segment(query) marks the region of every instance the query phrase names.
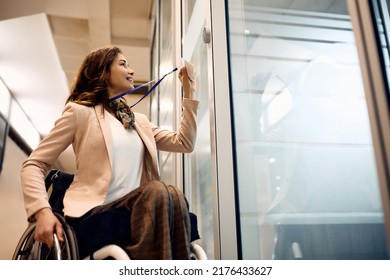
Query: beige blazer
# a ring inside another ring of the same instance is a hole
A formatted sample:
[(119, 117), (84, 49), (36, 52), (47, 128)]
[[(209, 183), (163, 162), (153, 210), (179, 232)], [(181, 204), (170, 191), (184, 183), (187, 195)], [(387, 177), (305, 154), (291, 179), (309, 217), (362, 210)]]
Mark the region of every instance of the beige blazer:
[[(44, 183), (45, 176), (52, 167), (61, 153), (71, 144), (75, 153), (77, 170), (72, 184), (65, 194), (64, 203), (64, 213), (69, 216), (78, 217), (82, 215), (92, 208), (102, 204), (106, 196), (111, 178), (112, 134), (108, 119), (106, 119), (102, 105), (94, 107), (88, 107), (71, 102), (66, 105), (62, 115), (56, 122), (54, 127), (23, 164), (20, 173), (26, 211), (30, 221), (34, 220), (33, 215), (39, 210), (46, 207), (50, 207)], [(160, 178), (157, 155), (157, 150), (186, 153), (193, 151), (196, 138), (196, 113), (199, 105), (198, 101), (184, 98), (181, 124), (178, 131), (169, 131), (160, 128), (151, 123), (144, 114), (135, 113), (135, 127), (145, 146), (144, 164), (141, 183)]]

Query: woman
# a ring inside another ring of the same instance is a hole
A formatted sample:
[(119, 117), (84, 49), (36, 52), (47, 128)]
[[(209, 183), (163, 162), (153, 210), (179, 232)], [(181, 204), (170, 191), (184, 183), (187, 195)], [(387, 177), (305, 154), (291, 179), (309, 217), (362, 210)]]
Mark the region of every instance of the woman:
[[(45, 176), (60, 155), (68, 146), (72, 144), (76, 159), (77, 170), (72, 183), (64, 196), (64, 215), (74, 227), (80, 244), (94, 238), (99, 239), (101, 231), (108, 227), (112, 238), (125, 245), (125, 249), (132, 259), (187, 259), (189, 255), (189, 216), (185, 197), (174, 187), (165, 185), (160, 180), (156, 149), (167, 151), (184, 153), (193, 151), (196, 137), (196, 113), (199, 102), (193, 99), (196, 86), (194, 81), (189, 79), (185, 67), (180, 69), (178, 75), (184, 91), (182, 119), (178, 131), (168, 131), (160, 128), (149, 122), (145, 115), (132, 112), (123, 98), (110, 102), (109, 99), (134, 87), (133, 82), (134, 71), (130, 68), (120, 48), (110, 46), (93, 51), (86, 56), (80, 67), (62, 115), (56, 122), (54, 127), (22, 165), (21, 178), (28, 221), (37, 221), (35, 240), (53, 246), (53, 233), (57, 233), (59, 240), (63, 240), (62, 226), (53, 214), (49, 205), (44, 184)], [(82, 257), (90, 253), (91, 247), (81, 248)]]

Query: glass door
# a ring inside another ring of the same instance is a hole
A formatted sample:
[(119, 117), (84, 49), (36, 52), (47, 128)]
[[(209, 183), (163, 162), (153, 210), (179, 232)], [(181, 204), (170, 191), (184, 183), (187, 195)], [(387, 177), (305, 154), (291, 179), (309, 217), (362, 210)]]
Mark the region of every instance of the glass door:
[(346, 0), (269, 1), (265, 0), (228, 0), (228, 8), (230, 73), (232, 86), (232, 100), (238, 200), (239, 207), (241, 255), (243, 259), (388, 259), (388, 254), (382, 201), (366, 97), (353, 30)]
[(203, 38), (203, 30), (208, 28), (210, 20), (208, 1), (202, 0), (194, 0), (190, 1), (181, 1), (182, 29), (183, 38), (182, 41), (182, 58), (194, 64), (197, 77), (197, 98), (201, 103), (198, 113), (197, 121), (198, 127), (197, 140), (195, 150), (190, 154), (185, 155), (184, 159), (185, 173), (185, 192), (190, 204), (191, 211), (197, 215), (199, 232), (202, 239), (198, 241), (205, 251), (209, 259), (215, 259), (214, 244), (214, 206), (215, 174), (213, 171), (213, 161), (211, 139), (210, 113), (211, 107), (210, 100), (212, 84), (210, 69), (211, 69), (210, 48), (209, 42)]

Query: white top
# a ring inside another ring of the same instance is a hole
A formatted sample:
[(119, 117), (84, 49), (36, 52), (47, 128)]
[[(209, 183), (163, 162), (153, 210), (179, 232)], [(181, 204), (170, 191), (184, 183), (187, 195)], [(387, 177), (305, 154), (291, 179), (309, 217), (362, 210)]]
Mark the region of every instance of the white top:
[(144, 151), (144, 145), (136, 130), (132, 129), (125, 129), (122, 123), (107, 111), (104, 112), (110, 123), (112, 135), (113, 143), (112, 160), (111, 164), (112, 168), (112, 176), (107, 195), (105, 199), (104, 204), (111, 202), (125, 195), (134, 189), (140, 186), (143, 163)]

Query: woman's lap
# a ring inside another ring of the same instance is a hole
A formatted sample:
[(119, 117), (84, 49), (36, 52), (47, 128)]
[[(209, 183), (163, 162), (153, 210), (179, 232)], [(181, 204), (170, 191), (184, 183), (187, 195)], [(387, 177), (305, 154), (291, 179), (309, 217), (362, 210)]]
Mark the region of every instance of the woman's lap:
[(125, 196), (109, 204), (96, 207), (80, 218), (67, 218), (74, 227), (79, 242), (80, 254), (82, 258), (107, 244), (116, 244), (124, 248), (133, 259), (185, 259), (189, 252), (189, 234), (190, 230), (189, 221), (188, 206), (183, 194), (175, 187), (166, 185), (159, 181), (152, 181), (147, 184), (136, 189)]

